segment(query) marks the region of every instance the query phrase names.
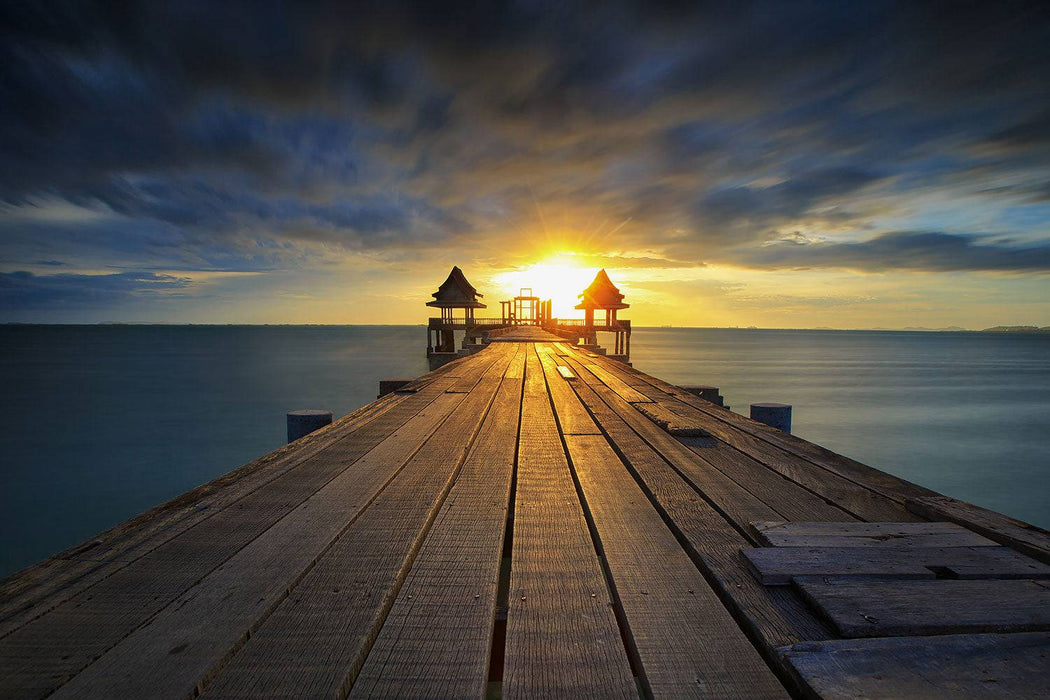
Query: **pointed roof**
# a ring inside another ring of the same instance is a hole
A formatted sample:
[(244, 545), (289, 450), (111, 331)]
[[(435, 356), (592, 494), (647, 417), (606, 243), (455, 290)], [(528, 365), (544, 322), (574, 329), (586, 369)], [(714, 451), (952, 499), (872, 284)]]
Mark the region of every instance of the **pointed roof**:
[(603, 267), (597, 274), (592, 282), (579, 296), (583, 300), (574, 308), (579, 309), (620, 309), (629, 308), (629, 305), (622, 302), (624, 296), (611, 281)]
[(459, 267), (454, 266), (446, 279), (432, 296), (436, 298), (425, 305), (432, 307), (455, 308), (486, 308), (486, 305), (478, 301), (478, 297), (484, 297), (467, 280)]

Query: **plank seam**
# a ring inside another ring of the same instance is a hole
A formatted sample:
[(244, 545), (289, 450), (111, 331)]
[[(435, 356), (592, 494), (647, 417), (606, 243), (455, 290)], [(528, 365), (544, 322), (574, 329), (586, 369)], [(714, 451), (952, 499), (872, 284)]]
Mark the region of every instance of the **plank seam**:
[[(240, 547), (224, 560), (211, 569), (204, 573), (175, 598), (146, 618), (112, 644), (92, 661), (54, 688), (49, 695), (56, 693), (64, 686), (92, 666), (119, 644), (142, 628), (147, 626), (159, 615), (173, 606), (179, 607), (183, 604), (185, 595), (221, 566), (275, 526), (294, 511), (293, 509), (261, 531), (257, 536)], [(319, 559), (360, 516), (375, 499), (382, 493), (409, 461), (423, 446), (419, 446), (391, 476), (337, 536), (317, 554), (287, 589), (280, 594), (259, 620), (252, 624), (239, 641), (220, 663), (219, 669), (226, 665), (236, 652), (289, 594), (294, 587), (314, 566)], [(326, 481), (299, 504), (303, 503), (352, 466), (352, 463)], [(205, 686), (205, 681), (199, 681), (195, 691), (199, 696)], [(408, 417), (411, 418), (432, 404), (432, 400)], [(440, 421), (442, 425), (454, 411), (454, 409)], [(212, 673), (207, 676), (212, 679), (216, 673)], [(446, 395), (442, 393), (437, 396)]]
[(577, 474), (570, 452), (566, 443), (559, 416), (550, 391), (549, 381), (538, 349), (535, 349), (547, 391), (547, 396), (558, 430), (558, 435), (569, 469), (570, 474), (587, 524), (592, 543), (598, 556), (603, 577), (613, 603), (614, 614), (631, 668), (641, 689), (643, 697), (652, 698), (653, 694), (618, 591), (602, 547), (600, 538), (588, 503)]
[[(703, 578), (774, 675), (789, 689), (794, 690), (797, 686), (793, 678), (783, 667), (775, 651), (766, 645), (760, 632), (751, 621), (741, 607), (723, 587), (702, 557), (660, 503), (653, 492), (639, 474), (584, 401), (580, 401), (591, 414), (606, 440), (670, 531)], [(736, 531), (742, 531), (698, 486), (679, 472), (656, 447), (652, 445), (629, 424), (624, 421), (628, 428), (656, 454), (688, 485), (694, 490)], [(615, 412), (615, 410), (598, 391), (590, 390)], [(588, 510), (588, 523), (592, 524)], [(574, 391), (579, 392), (578, 387), (574, 385)], [(573, 466), (574, 481), (576, 476)], [(752, 540), (745, 536), (745, 541)]]

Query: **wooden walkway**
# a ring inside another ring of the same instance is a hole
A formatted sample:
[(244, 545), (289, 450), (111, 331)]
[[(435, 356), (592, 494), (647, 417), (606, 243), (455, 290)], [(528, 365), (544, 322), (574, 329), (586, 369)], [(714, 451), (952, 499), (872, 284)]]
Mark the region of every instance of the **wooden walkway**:
[(960, 503), (741, 417), (620, 363), (544, 336), (511, 337), (437, 370), (309, 436), (10, 578), (0, 588), (0, 695), (5, 697), (380, 696), (443, 697), (726, 697), (1033, 696), (1044, 692), (1050, 665), (1050, 535), (1033, 527)]

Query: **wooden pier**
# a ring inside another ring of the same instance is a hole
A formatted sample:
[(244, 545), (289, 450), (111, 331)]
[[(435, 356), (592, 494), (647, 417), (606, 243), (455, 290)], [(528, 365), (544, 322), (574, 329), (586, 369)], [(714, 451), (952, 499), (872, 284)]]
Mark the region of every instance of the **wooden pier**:
[(10, 578), (0, 588), (0, 695), (7, 697), (246, 697), (250, 696), (567, 697), (1030, 697), (1046, 693), (1050, 654), (1050, 535), (1039, 529), (945, 497), (725, 410), (658, 379), (531, 327), (504, 334), (481, 351), (445, 365), (327, 427)]

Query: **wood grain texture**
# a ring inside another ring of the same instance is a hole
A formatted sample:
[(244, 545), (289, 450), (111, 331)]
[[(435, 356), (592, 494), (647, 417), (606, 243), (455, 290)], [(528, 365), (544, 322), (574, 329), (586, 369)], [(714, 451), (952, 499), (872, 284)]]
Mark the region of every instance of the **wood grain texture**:
[(1050, 566), (1007, 548), (995, 547), (892, 548), (888, 547), (767, 547), (741, 550), (751, 570), (763, 585), (788, 585), (796, 576), (834, 576), (838, 578), (929, 579), (946, 576), (959, 579), (1050, 579)]
[(750, 528), (757, 541), (764, 546), (785, 547), (891, 547), (896, 548), (929, 547), (968, 547), (999, 546), (995, 542), (957, 524), (948, 522), (892, 523), (830, 522), (795, 522), (774, 521), (750, 523)]
[[(718, 440), (751, 457), (767, 467), (861, 519), (879, 521), (915, 521), (922, 520), (905, 509), (902, 504), (823, 468), (749, 432), (697, 409), (670, 395), (665, 394), (647, 383), (636, 379), (635, 389), (649, 394), (651, 400), (658, 401), (672, 410), (694, 420)], [(620, 379), (638, 377), (638, 373), (630, 374), (622, 363), (604, 361), (600, 369), (615, 375), (619, 373)], [(720, 413), (732, 413), (712, 406), (708, 411)]]
[(924, 517), (955, 522), (984, 535), (990, 539), (1023, 552), (1050, 565), (1050, 532), (1024, 522), (969, 503), (945, 496), (935, 496), (908, 500), (907, 507), (912, 511)]
[(480, 697), (485, 694), (497, 596), (497, 586), (517, 439), (525, 352), (520, 349), (500, 388), (479, 435), (457, 479), (420, 550), (351, 691), (351, 697)]
[(651, 403), (653, 400), (644, 394), (632, 388), (604, 366), (596, 364), (592, 361), (585, 364), (586, 369), (594, 375), (622, 398), (629, 403)]
[(187, 591), (144, 626), (120, 642), (57, 691), (58, 696), (70, 697), (109, 694), (132, 698), (146, 695), (181, 696), (189, 694), (238, 647), (287, 595), (289, 590), (399, 471), (408, 458), (463, 400), (461, 395), (443, 394), (423, 413), (358, 461), (354, 469), (345, 471)]
[(1019, 633), (1015, 634), (984, 634), (830, 641), (797, 645), (783, 650), (782, 654), (808, 695), (832, 700), (860, 698), (964, 698), (968, 699), (1044, 697), (1048, 694), (1046, 680), (1050, 675), (1050, 633)]
[(960, 633), (1041, 631), (1050, 629), (1050, 586), (1035, 581), (1017, 580), (860, 581), (847, 579), (796, 578), (796, 585), (802, 593), (834, 626), (841, 636), (848, 638), (927, 635)]
[(443, 424), (425, 442), (390, 483), (297, 582), (271, 614), (257, 624), (249, 639), (221, 669), (209, 684), (207, 673), (198, 683), (206, 684), (205, 697), (251, 696), (266, 697), (346, 695), (364, 661), (412, 563), (414, 557), (479, 432), (515, 349), (510, 346), (493, 351), (496, 360)]
[[(10, 577), (0, 584), (0, 637), (4, 636), (138, 559), (193, 526), (220, 511), (348, 436), (405, 400), (405, 396), (388, 395), (361, 408), (291, 445), (284, 446), (246, 465), (177, 497)], [(404, 388), (418, 391), (435, 380), (447, 381), (455, 367), (447, 365), (412, 382)], [(492, 358), (470, 358), (472, 362), (490, 362)]]
[(24, 569), (5, 580), (0, 587), (0, 637), (5, 636), (85, 589), (119, 570), (181, 533), (339, 441), (404, 400), (401, 396), (389, 396), (364, 407), (305, 437), (295, 445), (283, 447), (70, 548), (38, 564)]
[(580, 368), (581, 382), (574, 383), (573, 387), (592, 413), (599, 417), (599, 421), (606, 432), (622, 423), (629, 427), (628, 433), (633, 433), (640, 437), (701, 493), (722, 513), (743, 532), (746, 524), (762, 517), (760, 513), (771, 514), (777, 512), (739, 484), (697, 456), (684, 445), (647, 419), (580, 365), (574, 365)]
[(431, 425), (427, 410), (449, 406), (440, 385), (408, 397), (404, 402), (340, 442), (179, 535), (28, 624), (0, 640), (0, 675), (5, 689), (27, 696), (49, 693), (153, 617), (278, 522), (296, 510), (309, 509), (305, 502), (378, 447), (396, 431), (414, 420), (413, 426)]
[[(739, 553), (740, 548), (747, 545), (747, 540), (677, 471), (671, 467), (666, 459), (627, 425), (620, 415), (632, 416), (663, 437), (668, 437), (642, 418), (625, 402), (606, 390), (606, 398), (620, 406), (619, 412), (615, 412), (597, 396), (603, 388), (577, 383), (574, 387), (585, 404), (597, 418), (613, 447), (641, 482), (651, 500), (674, 530), (690, 555), (727, 600), (737, 607), (738, 620), (758, 639), (773, 647), (806, 639), (822, 639), (831, 636), (830, 629), (817, 619), (792, 591), (761, 586), (751, 575)], [(702, 479), (695, 483), (703, 492), (707, 485)]]
[(679, 441), (705, 462), (721, 472), (787, 519), (803, 519), (813, 521), (833, 521), (856, 520), (856, 516), (819, 495), (803, 487), (726, 443), (716, 439), (683, 438)]
[(578, 434), (600, 434), (600, 430), (585, 409), (574, 399), (575, 395), (570, 385), (557, 370), (558, 364), (556, 358), (553, 354), (553, 347), (548, 344), (536, 345), (536, 350), (540, 359), (542, 370), (546, 377), (549, 392), (556, 405), (564, 406), (564, 410), (558, 412), (558, 422), (560, 431), (565, 435)]
[(636, 378), (632, 386), (648, 385), (716, 419), (731, 425), (833, 473), (902, 503), (906, 499), (937, 494), (918, 485), (831, 451), (819, 445), (762, 424), (740, 415), (717, 407), (677, 387), (631, 367), (624, 366), (601, 357), (597, 363), (614, 371), (619, 370)]
[(685, 552), (605, 439), (600, 436), (566, 436), (566, 443), (596, 529), (609, 570), (643, 668), (646, 685), (655, 697), (710, 697), (733, 698), (788, 697), (784, 689)]
[(710, 433), (697, 422), (687, 417), (679, 415), (660, 403), (652, 402), (648, 403), (633, 403), (636, 409), (661, 428), (670, 434), (677, 437), (710, 437)]
[(560, 697), (637, 697), (637, 690), (612, 607), (612, 602), (574, 485), (555, 422), (539, 358), (531, 354), (527, 364), (518, 457), (509, 605), (502, 693), (504, 698)]

